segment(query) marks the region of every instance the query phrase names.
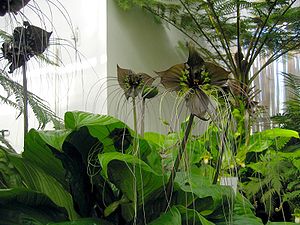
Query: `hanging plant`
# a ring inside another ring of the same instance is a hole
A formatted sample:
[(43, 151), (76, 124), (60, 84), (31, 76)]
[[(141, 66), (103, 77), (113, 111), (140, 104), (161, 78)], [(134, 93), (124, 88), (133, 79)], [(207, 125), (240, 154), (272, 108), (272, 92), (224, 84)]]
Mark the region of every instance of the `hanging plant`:
[(52, 33), (42, 29), (36, 26), (31, 25), (25, 21), (22, 27), (16, 27), (13, 32), (12, 39), (3, 43), (1, 48), (4, 58), (8, 60), (9, 64), (9, 73), (13, 73), (15, 69), (25, 65), (25, 63), (33, 57), (42, 54), (46, 49), (49, 45), (49, 39)]

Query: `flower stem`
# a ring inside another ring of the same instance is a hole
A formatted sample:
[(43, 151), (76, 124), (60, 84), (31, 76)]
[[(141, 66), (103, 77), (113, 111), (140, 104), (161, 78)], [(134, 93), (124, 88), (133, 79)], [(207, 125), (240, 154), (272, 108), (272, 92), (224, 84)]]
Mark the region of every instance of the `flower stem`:
[(135, 155), (136, 156), (138, 152), (137, 145), (138, 132), (137, 127), (137, 114), (136, 105), (136, 101), (135, 97), (132, 97), (133, 111), (133, 120), (135, 135), (133, 145), (133, 155)]
[(195, 115), (191, 114), (190, 115), (187, 127), (186, 128), (183, 139), (180, 145), (178, 154), (173, 167), (171, 173), (169, 180), (167, 184), (166, 194), (167, 200), (167, 204), (165, 208), (169, 207), (168, 206), (168, 203), (171, 202), (172, 194), (172, 190), (173, 188), (176, 175), (176, 171), (177, 172), (183, 155), (186, 149), (186, 145), (188, 140), (189, 134), (190, 134), (194, 118), (194, 116)]
[[(133, 113), (133, 120), (134, 126), (135, 136), (133, 140), (133, 154), (134, 156), (138, 156), (138, 138), (137, 121), (137, 114), (136, 105), (136, 101), (135, 97), (132, 97)], [(134, 212), (134, 224), (136, 224), (137, 212), (137, 183), (135, 177), (136, 171), (135, 164), (133, 164), (133, 166), (132, 170), (134, 175), (133, 178), (134, 182), (133, 183), (133, 194)]]
[(25, 140), (25, 136), (28, 132), (28, 95), (27, 84), (26, 67), (26, 62), (22, 67), (23, 83), (23, 107), (24, 123), (24, 138)]
[(146, 101), (144, 97), (142, 101), (141, 117), (141, 129), (140, 133), (142, 137), (144, 137), (145, 123), (145, 101)]
[(219, 176), (222, 163), (223, 156), (225, 151), (225, 139), (227, 134), (230, 121), (230, 120), (229, 118), (229, 122), (226, 123), (226, 127), (224, 132), (221, 137), (221, 149), (219, 157), (217, 163), (216, 167), (216, 171), (213, 179), (213, 184), (217, 184), (218, 178)]

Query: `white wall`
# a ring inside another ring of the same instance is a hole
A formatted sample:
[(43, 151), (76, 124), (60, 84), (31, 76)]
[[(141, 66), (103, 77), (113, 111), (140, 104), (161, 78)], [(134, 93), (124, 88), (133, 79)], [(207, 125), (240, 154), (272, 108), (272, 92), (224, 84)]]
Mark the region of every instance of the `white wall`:
[[(76, 5), (73, 0), (69, 0), (59, 1), (64, 5), (65, 9), (60, 5), (58, 0), (53, 0), (54, 4), (41, 0), (32, 0), (29, 5), (25, 7), (23, 12), (31, 24), (43, 27), (49, 31), (54, 31), (51, 40), (52, 45), (57, 42), (57, 38), (67, 39), (70, 43), (66, 41), (60, 41), (61, 46), (54, 45), (48, 49), (48, 54), (58, 53), (62, 57), (63, 63), (60, 68), (54, 68), (44, 63), (34, 63), (32, 60), (28, 62), (28, 88), (33, 92), (47, 101), (51, 107), (61, 118), (67, 110), (84, 110), (99, 113), (107, 113), (106, 103), (105, 105), (106, 97), (106, 34), (106, 0), (88, 0), (88, 5), (86, 0), (76, 0)], [(0, 129), (9, 129), (11, 134), (8, 138), (11, 143), (18, 151), (22, 151), (23, 139), (23, 121), (22, 116), (17, 120), (15, 120), (17, 114), (15, 110), (7, 106), (0, 105)], [(20, 14), (15, 17), (6, 16), (0, 19), (0, 28), (10, 32), (14, 28), (11, 23), (16, 21), (16, 17), (19, 21), (23, 21)], [(67, 45), (74, 45), (73, 37), (78, 36), (78, 49), (80, 54), (76, 55), (73, 47)], [(20, 71), (16, 71), (12, 76), (15, 80), (22, 81), (22, 77)], [(31, 112), (29, 126), (37, 128), (37, 124)], [(32, 8), (39, 6), (45, 15), (38, 13), (36, 9)], [(67, 11), (69, 15), (60, 13), (60, 9)], [(99, 91), (102, 86), (104, 91)]]

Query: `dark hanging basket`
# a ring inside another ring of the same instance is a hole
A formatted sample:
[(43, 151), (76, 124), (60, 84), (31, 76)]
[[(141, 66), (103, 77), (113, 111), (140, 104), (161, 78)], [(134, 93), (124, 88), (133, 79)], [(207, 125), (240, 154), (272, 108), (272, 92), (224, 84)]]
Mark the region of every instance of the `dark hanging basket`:
[(12, 39), (3, 43), (1, 48), (4, 58), (8, 60), (10, 65), (9, 68), (9, 73), (12, 73), (16, 69), (24, 65), (31, 57), (36, 56), (43, 53), (49, 45), (49, 39), (52, 33), (35, 26), (31, 25), (27, 22), (24, 22), (24, 26), (20, 27), (16, 27), (13, 32)]
[(0, 0), (0, 16), (4, 16), (6, 13), (10, 13), (11, 12), (16, 14), (19, 11), (25, 6), (27, 5), (30, 0)]

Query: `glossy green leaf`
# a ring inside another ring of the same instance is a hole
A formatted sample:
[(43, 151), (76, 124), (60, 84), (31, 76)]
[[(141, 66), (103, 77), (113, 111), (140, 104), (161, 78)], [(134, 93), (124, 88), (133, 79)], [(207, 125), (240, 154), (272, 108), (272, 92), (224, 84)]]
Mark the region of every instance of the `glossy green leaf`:
[(65, 120), (65, 127), (68, 128), (75, 130), (83, 126), (103, 126), (115, 124), (123, 124), (124, 126), (126, 125), (117, 119), (111, 116), (105, 115), (94, 114), (86, 112), (75, 111), (73, 112), (69, 112), (65, 113), (64, 122)]
[(148, 224), (151, 225), (182, 225), (181, 220), (181, 215), (179, 211), (176, 207), (172, 207), (168, 212), (161, 214), (161, 216), (150, 223)]
[(40, 192), (44, 194), (50, 198), (54, 203), (60, 207), (64, 207), (68, 212), (70, 219), (77, 219), (77, 214), (73, 207), (73, 202), (72, 197), (56, 179), (46, 173), (41, 169), (34, 164), (27, 160), (23, 158), (16, 156), (9, 156), (9, 159), (18, 171), (29, 189)]
[(182, 221), (183, 219), (183, 224), (193, 224), (210, 225), (215, 225), (214, 223), (208, 220), (198, 212), (196, 210), (184, 207), (183, 205), (178, 205), (180, 206), (176, 206), (176, 207), (179, 211), (181, 213)]
[[(181, 172), (177, 173), (175, 184), (178, 188), (176, 189), (179, 191), (176, 203), (184, 205), (189, 206), (193, 204), (196, 210), (201, 214), (205, 216), (213, 214), (215, 217), (217, 213), (219, 216), (225, 213), (228, 213), (228, 205), (232, 204), (234, 197), (234, 193), (231, 187), (216, 185), (211, 185), (211, 180), (207, 177), (202, 176), (202, 172), (199, 168), (193, 167), (189, 173)], [(226, 212), (222, 212), (224, 208)]]
[[(166, 177), (158, 174), (147, 164), (141, 160), (136, 157), (131, 155), (116, 152), (110, 153), (99, 154), (99, 159), (105, 175), (110, 181), (116, 185), (129, 200), (133, 201), (134, 199), (133, 185), (136, 183), (139, 201), (146, 200), (151, 197), (151, 195), (163, 185), (166, 180)], [(133, 174), (133, 170), (135, 170), (135, 174)]]
[(277, 137), (290, 137), (299, 138), (299, 135), (297, 131), (286, 129), (276, 128), (271, 129), (265, 130), (254, 135), (259, 135), (265, 139), (270, 138), (268, 139), (273, 139)]
[(254, 208), (249, 201), (245, 198), (239, 193), (237, 193), (234, 205), (233, 216), (233, 225), (242, 225), (240, 224), (247, 225), (263, 225), (263, 224), (260, 218), (256, 217), (254, 212)]
[(145, 139), (154, 143), (162, 147), (163, 147), (165, 142), (166, 136), (158, 133), (152, 132), (145, 132), (144, 137)]
[(19, 187), (23, 187), (24, 185), (20, 176), (18, 172), (13, 165), (9, 160), (7, 155), (9, 155), (11, 154), (0, 148), (0, 188), (8, 188)]
[(45, 142), (46, 143), (51, 146), (61, 151), (62, 150), (62, 146), (67, 137), (69, 136), (72, 131), (73, 130), (56, 130), (52, 131), (38, 131), (38, 132), (40, 136)]
[(62, 184), (66, 187), (67, 185), (65, 178), (65, 173), (64, 169), (60, 160), (56, 158), (50, 149), (47, 145), (48, 144), (54, 147), (58, 147), (61, 151), (61, 146), (63, 141), (69, 133), (69, 131), (54, 131), (48, 132), (38, 131), (31, 129), (27, 135), (26, 134), (24, 151), (22, 154), (23, 157), (40, 168), (46, 173), (50, 175), (56, 179)]
[(107, 221), (99, 219), (91, 218), (84, 218), (82, 219), (77, 220), (73, 221), (69, 221), (56, 223), (49, 223), (46, 225), (115, 225)]
[(39, 224), (37, 225), (46, 224), (49, 222), (55, 221), (57, 222), (67, 220), (67, 213), (64, 209), (59, 207), (52, 202), (47, 196), (41, 193), (30, 190), (23, 188), (16, 188), (12, 189), (0, 189), (0, 212), (1, 224), (10, 225), (19, 225), (28, 224), (29, 220), (31, 224)]
[(129, 127), (125, 124), (119, 120), (113, 117), (105, 115), (100, 115), (83, 112), (79, 112), (67, 112), (65, 115), (65, 124), (66, 128), (69, 128), (74, 130), (78, 130), (83, 127), (87, 127), (89, 132), (91, 136), (97, 138), (104, 146), (104, 152), (111, 152), (115, 151), (126, 152), (131, 151), (132, 147), (132, 139), (135, 135), (133, 131), (129, 129)]
[(265, 225), (294, 225), (297, 223), (289, 222), (269, 222)]
[[(133, 203), (136, 199), (138, 207), (146, 204), (150, 200), (154, 200), (162, 190), (163, 185), (167, 182), (166, 177), (157, 173), (147, 164), (143, 161), (134, 156), (126, 154), (123, 154), (116, 152), (110, 153), (99, 154), (100, 163), (102, 167), (104, 175), (125, 195), (127, 199)], [(133, 207), (128, 204), (126, 205), (126, 209), (124, 209), (124, 205), (122, 205), (122, 211), (127, 215), (124, 215), (129, 222), (134, 215), (132, 213)]]

